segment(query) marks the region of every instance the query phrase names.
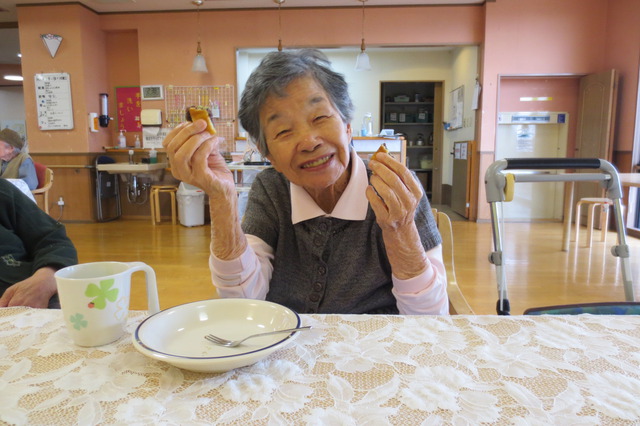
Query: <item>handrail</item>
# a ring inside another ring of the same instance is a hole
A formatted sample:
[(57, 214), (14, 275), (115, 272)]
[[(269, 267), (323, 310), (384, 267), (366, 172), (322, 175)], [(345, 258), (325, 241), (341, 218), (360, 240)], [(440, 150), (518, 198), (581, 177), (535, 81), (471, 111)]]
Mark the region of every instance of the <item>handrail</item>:
[(96, 167), (93, 165), (46, 165), (46, 167), (51, 168), (83, 168), (92, 169)]

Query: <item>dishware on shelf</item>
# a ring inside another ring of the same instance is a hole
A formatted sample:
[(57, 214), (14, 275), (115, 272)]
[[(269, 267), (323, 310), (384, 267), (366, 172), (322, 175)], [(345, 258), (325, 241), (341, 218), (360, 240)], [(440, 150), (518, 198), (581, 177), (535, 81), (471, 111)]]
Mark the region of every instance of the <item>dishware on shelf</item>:
[(150, 266), (141, 262), (94, 262), (71, 266), (58, 270), (55, 275), (63, 316), (70, 336), (77, 345), (85, 347), (101, 346), (115, 341), (123, 335), (129, 310), (131, 275), (137, 271), (145, 272), (149, 314), (156, 314), (159, 310), (159, 306), (155, 272)]
[(258, 333), (300, 327), (301, 323), (299, 315), (290, 309), (275, 303), (261, 300), (245, 299), (212, 299), (177, 306), (162, 311), (144, 320), (137, 328), (132, 337), (134, 347), (143, 354), (153, 359), (165, 362), (182, 369), (199, 372), (222, 372), (253, 364), (291, 343), (298, 333), (261, 337), (234, 348), (213, 345), (202, 337), (207, 334), (241, 337)]
[(234, 347), (238, 346), (247, 340), (250, 339), (278, 334), (287, 333), (291, 334), (295, 332), (307, 330), (312, 328), (309, 326), (305, 326), (303, 327), (294, 328), (288, 329), (278, 330), (270, 332), (260, 333), (251, 335), (239, 340), (230, 340), (219, 337), (212, 334), (207, 334), (204, 338), (209, 341), (220, 346), (227, 347)]

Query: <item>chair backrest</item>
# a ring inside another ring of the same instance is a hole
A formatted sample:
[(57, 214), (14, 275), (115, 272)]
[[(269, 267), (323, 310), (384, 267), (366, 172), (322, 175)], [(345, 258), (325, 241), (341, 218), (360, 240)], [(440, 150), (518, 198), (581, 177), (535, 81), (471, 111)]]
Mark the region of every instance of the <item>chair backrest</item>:
[(454, 255), (453, 234), (451, 221), (448, 215), (442, 212), (437, 211), (437, 209), (432, 209), (433, 214), (437, 224), (442, 240), (442, 249), (443, 259), (447, 275), (447, 291), (449, 299), (449, 310), (450, 314), (468, 315), (473, 315), (474, 311), (469, 305), (466, 299), (462, 293), (457, 283), (455, 272)]
[(53, 171), (44, 165), (40, 163), (34, 162), (36, 173), (38, 180), (38, 185), (36, 189), (31, 192), (35, 194), (46, 192), (52, 185), (53, 181)]
[(46, 173), (46, 166), (40, 163), (34, 162), (34, 165), (37, 177), (38, 183), (38, 185), (36, 189), (40, 189), (41, 188), (45, 185)]

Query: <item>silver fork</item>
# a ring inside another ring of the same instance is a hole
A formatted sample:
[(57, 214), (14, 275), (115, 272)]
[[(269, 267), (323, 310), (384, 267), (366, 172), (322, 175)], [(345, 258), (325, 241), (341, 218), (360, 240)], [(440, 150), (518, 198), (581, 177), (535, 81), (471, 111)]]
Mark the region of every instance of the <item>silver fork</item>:
[(311, 329), (311, 326), (305, 326), (296, 328), (286, 329), (262, 333), (251, 335), (240, 340), (227, 340), (211, 334), (205, 336), (205, 339), (215, 344), (226, 347), (235, 347), (239, 345), (246, 340), (257, 337), (265, 336), (283, 333), (289, 333)]

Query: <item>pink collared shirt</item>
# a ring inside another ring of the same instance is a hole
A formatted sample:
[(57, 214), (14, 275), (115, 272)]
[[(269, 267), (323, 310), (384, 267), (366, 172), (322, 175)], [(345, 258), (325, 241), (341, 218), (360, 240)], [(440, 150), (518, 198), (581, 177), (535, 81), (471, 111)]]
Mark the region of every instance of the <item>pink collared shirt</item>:
[[(212, 281), (220, 297), (227, 298), (234, 297), (258, 299), (265, 299), (268, 292), (273, 266), (274, 249), (259, 238), (247, 233), (248, 247), (241, 256), (232, 260), (220, 260), (211, 253), (209, 264), (212, 276)], [(443, 261), (441, 244), (426, 252), (431, 265), (418, 276), (404, 280), (398, 279), (392, 274), (393, 292), (400, 314), (448, 315), (448, 299), (446, 293), (447, 284), (445, 267)], [(324, 213), (303, 187), (290, 183), (292, 218), (293, 224), (321, 216), (333, 217), (345, 220), (365, 220), (368, 207), (368, 201), (364, 192), (369, 184), (365, 164), (352, 148), (351, 155), (352, 168), (350, 181), (331, 214)]]

